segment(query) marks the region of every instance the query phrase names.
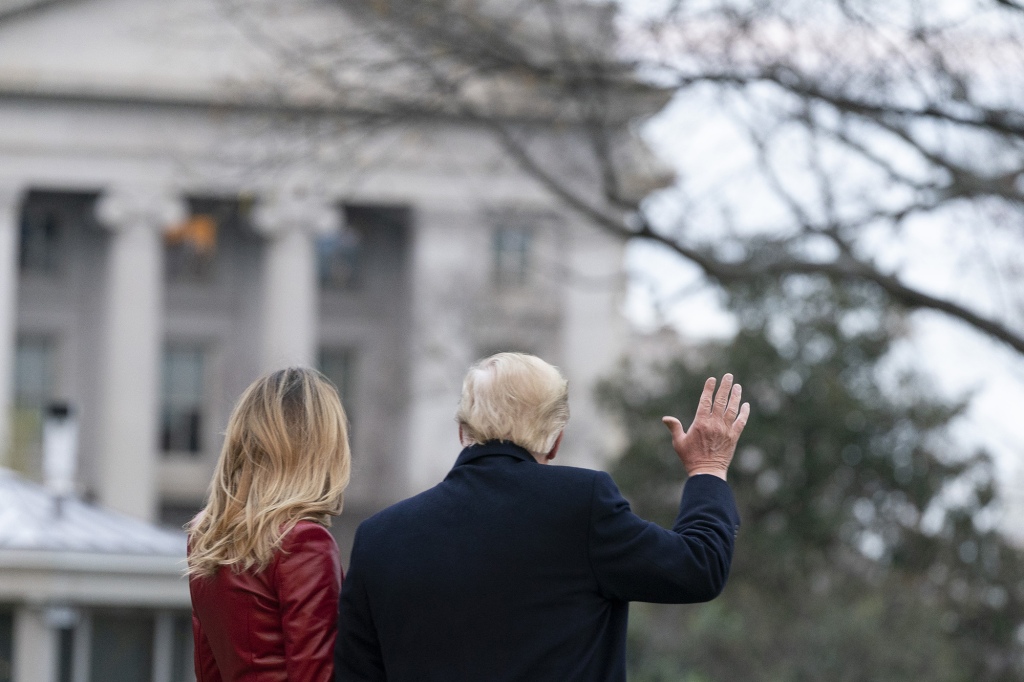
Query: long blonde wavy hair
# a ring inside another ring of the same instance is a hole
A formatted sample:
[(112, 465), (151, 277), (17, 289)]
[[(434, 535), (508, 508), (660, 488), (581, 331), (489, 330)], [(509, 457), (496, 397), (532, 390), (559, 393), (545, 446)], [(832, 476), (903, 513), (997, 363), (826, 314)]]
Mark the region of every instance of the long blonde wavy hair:
[(236, 572), (265, 569), (283, 537), (300, 520), (306, 519), (330, 526), (330, 517), (341, 513), (344, 492), (349, 482), (351, 460), (346, 416), (334, 385), (313, 369), (289, 368), (268, 374), (252, 383), (241, 396), (230, 417), (222, 450), (210, 488), (208, 504), (189, 525), (190, 548), (187, 573), (196, 576), (211, 576), (221, 566), (230, 566)]

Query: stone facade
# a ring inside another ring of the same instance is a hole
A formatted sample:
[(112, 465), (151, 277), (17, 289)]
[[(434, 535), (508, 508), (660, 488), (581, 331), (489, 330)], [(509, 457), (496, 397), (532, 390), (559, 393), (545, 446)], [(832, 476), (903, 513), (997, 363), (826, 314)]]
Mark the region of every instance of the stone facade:
[[(622, 245), (573, 214), (505, 156), (489, 132), (454, 117), (412, 117), (394, 125), (375, 125), (296, 86), (291, 94), (269, 94), (263, 87), (277, 63), (235, 27), (218, 0), (185, 0), (170, 7), (156, 0), (89, 0), (0, 7), (0, 423), (7, 464), (33, 475), (32, 411), (45, 401), (63, 401), (75, 408), (81, 423), (81, 493), (140, 519), (179, 523), (202, 502), (227, 415), (237, 394), (259, 373), (290, 363), (330, 366), (352, 413), (355, 467), (349, 505), (353, 519), (443, 478), (458, 449), (452, 416), (462, 375), (473, 359), (504, 348), (536, 352), (563, 368), (571, 382), (573, 415), (563, 452), (565, 462), (599, 467), (607, 453), (610, 436), (591, 401), (593, 383), (613, 366), (622, 351)], [(535, 120), (534, 144), (570, 160), (579, 145), (565, 124), (546, 129)]]
[[(475, 359), (499, 350), (533, 351), (562, 368), (570, 381), (573, 415), (559, 460), (566, 464), (600, 466), (616, 440), (591, 399), (594, 383), (612, 370), (624, 348), (622, 244), (580, 219), (507, 158), (488, 131), (453, 117), (413, 116), (393, 125), (377, 125), (320, 95), (301, 77), (285, 94), (265, 87), (287, 68), (234, 22), (225, 0), (82, 0), (75, 2), (0, 2), (0, 464), (39, 477), (39, 413), (50, 402), (68, 403), (79, 419), (79, 494), (136, 519), (178, 526), (202, 505), (228, 414), (240, 391), (259, 374), (289, 364), (317, 365), (339, 384), (352, 422), (354, 469), (346, 510), (335, 528), (344, 550), (360, 518), (442, 479), (459, 451), (453, 417), (463, 374)], [(535, 120), (534, 143), (570, 160), (575, 148), (572, 129)], [(317, 27), (347, 25), (334, 4), (304, 2)]]

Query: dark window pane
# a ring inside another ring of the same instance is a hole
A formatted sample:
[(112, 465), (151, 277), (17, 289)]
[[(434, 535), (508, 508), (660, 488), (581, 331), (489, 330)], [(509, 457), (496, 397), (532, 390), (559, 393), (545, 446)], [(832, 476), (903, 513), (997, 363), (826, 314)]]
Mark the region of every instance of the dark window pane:
[(67, 192), (31, 191), (27, 196), (22, 207), (20, 218), (19, 253), (19, 267), (22, 272), (46, 275), (56, 275), (61, 271), (69, 248), (69, 239), (80, 229), (95, 225), (94, 211), (95, 195)]
[(59, 682), (73, 682), (74, 652), (74, 630), (70, 628), (63, 628), (58, 631), (58, 651), (57, 678)]
[(206, 281), (211, 277), (215, 261), (219, 223), (214, 215), (206, 214), (193, 214), (183, 222), (170, 228), (164, 235), (167, 278), (173, 281)]
[(60, 262), (61, 248), (65, 228), (60, 214), (51, 206), (40, 206), (29, 203), (22, 215), (19, 248), (19, 265), (22, 271), (50, 274), (57, 272)]
[(123, 682), (151, 682), (153, 662), (154, 621), (151, 614), (124, 611), (94, 614), (92, 624), (92, 645), (90, 671), (90, 679)]
[(193, 673), (193, 639), (191, 613), (184, 613), (174, 617), (174, 628), (172, 654), (171, 678), (172, 682), (191, 682), (195, 679)]
[(531, 263), (532, 231), (529, 227), (513, 226), (515, 227), (500, 227), (495, 230), (493, 243), (494, 277), (495, 284), (502, 288), (513, 288), (525, 285), (529, 279)]
[(337, 388), (343, 404), (351, 420), (352, 381), (354, 366), (354, 353), (351, 349), (343, 348), (321, 348), (319, 355), (319, 369)]
[(206, 283), (212, 281), (224, 256), (223, 250), (228, 241), (228, 235), (249, 232), (247, 207), (237, 200), (212, 197), (194, 197), (189, 199), (189, 216), (179, 224), (171, 226), (164, 234), (164, 248), (167, 280), (173, 283)]
[(196, 454), (202, 451), (202, 443), (205, 351), (202, 347), (186, 345), (172, 345), (165, 348), (163, 362), (163, 376), (161, 400), (161, 447), (164, 452), (182, 452)]
[(158, 523), (166, 528), (180, 529), (184, 528), (196, 515), (204, 506), (202, 500), (198, 500), (192, 504), (164, 502), (160, 504), (158, 515)]
[(362, 257), (362, 238), (358, 231), (350, 227), (345, 227), (337, 233), (318, 237), (316, 241), (316, 251), (318, 278), (322, 287), (333, 289), (353, 289), (358, 286)]
[(11, 682), (12, 678), (13, 636), (13, 617), (11, 611), (0, 611), (0, 682)]

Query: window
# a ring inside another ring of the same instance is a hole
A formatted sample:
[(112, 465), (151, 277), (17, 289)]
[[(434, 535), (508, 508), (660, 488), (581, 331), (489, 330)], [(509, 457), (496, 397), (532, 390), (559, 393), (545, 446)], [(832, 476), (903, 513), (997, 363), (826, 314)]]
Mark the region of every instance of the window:
[(532, 355), (539, 355), (530, 345), (514, 343), (504, 342), (503, 343), (481, 347), (477, 354), (477, 359), (482, 360), (498, 353), (508, 352), (509, 353), (520, 353)]
[(4, 610), (0, 612), (0, 682), (12, 682), (13, 637), (13, 617), (10, 611)]
[(318, 368), (337, 388), (344, 407), (351, 422), (352, 382), (354, 370), (354, 353), (351, 349), (343, 348), (321, 348), (318, 361)]
[(42, 433), (45, 407), (53, 400), (55, 386), (54, 357), (54, 342), (48, 337), (19, 337), (16, 343), (14, 380), (14, 408), (13, 413), (11, 463), (16, 470), (33, 478), (40, 478), (41, 472)]
[(106, 680), (122, 682), (150, 682), (152, 678), (153, 664), (154, 621), (152, 613), (129, 611), (96, 612), (92, 617), (92, 635), (89, 680)]
[(317, 268), (320, 285), (324, 288), (346, 290), (357, 288), (360, 277), (362, 238), (359, 232), (347, 225), (337, 233), (318, 237), (316, 243)]
[(57, 273), (60, 265), (62, 246), (65, 236), (65, 222), (59, 210), (53, 205), (46, 202), (33, 201), (31, 196), (22, 214), (20, 230), (19, 255), (19, 267), (24, 272), (51, 274)]
[(172, 633), (173, 639), (171, 649), (171, 682), (186, 682), (195, 680), (193, 663), (194, 657), (193, 652), (194, 642), (192, 628), (191, 613), (173, 615), (173, 626)]
[(167, 278), (172, 281), (206, 280), (211, 276), (217, 245), (218, 223), (213, 215), (205, 214), (193, 214), (181, 223), (172, 227), (164, 233)]
[[(66, 622), (50, 624), (57, 628), (56, 657), (56, 682), (73, 682), (77, 680), (129, 682), (194, 682), (192, 645), (191, 614), (187, 611), (136, 609), (122, 609), (77, 607), (68, 610), (73, 617)], [(3, 641), (0, 639), (0, 682), (11, 682), (11, 676), (3, 677)], [(0, 637), (3, 636), (3, 612), (0, 612)]]
[(20, 239), (19, 264), (22, 271), (53, 273), (58, 270), (62, 232), (62, 227), (57, 216), (50, 211), (25, 212), (22, 219)]
[(161, 447), (164, 452), (183, 453), (198, 455), (202, 449), (202, 442), (205, 352), (201, 346), (189, 345), (169, 345), (164, 350), (161, 402)]
[(51, 276), (59, 274), (64, 264), (65, 257), (70, 248), (69, 242), (78, 230), (95, 224), (93, 213), (95, 195), (78, 193), (32, 191), (26, 196), (20, 216), (19, 265), (21, 272)]
[(17, 340), (16, 351), (15, 384), (15, 404), (41, 409), (49, 402), (52, 396), (54, 380), (53, 373), (53, 344), (50, 339), (43, 337), (22, 337)]
[(493, 246), (494, 282), (500, 288), (514, 288), (521, 287), (527, 284), (530, 278), (532, 241), (533, 233), (531, 228), (523, 226), (501, 226), (494, 231)]
[(213, 279), (229, 236), (248, 232), (247, 218), (248, 210), (240, 201), (213, 197), (189, 199), (189, 216), (179, 224), (171, 226), (164, 234), (164, 248), (167, 278), (169, 282), (207, 283)]
[(74, 646), (75, 632), (73, 628), (69, 627), (62, 627), (57, 629), (57, 645), (58, 649), (57, 662), (57, 678), (58, 682), (74, 682)]
[(200, 499), (192, 503), (174, 502), (161, 502), (159, 506), (158, 515), (158, 522), (160, 525), (170, 529), (180, 530), (190, 522), (204, 506), (204, 502)]

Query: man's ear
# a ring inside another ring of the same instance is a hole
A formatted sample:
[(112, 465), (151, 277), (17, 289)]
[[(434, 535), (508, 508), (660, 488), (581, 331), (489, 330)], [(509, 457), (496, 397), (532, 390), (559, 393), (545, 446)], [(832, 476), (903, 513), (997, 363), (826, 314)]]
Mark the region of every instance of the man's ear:
[(461, 446), (465, 447), (464, 435), (463, 430), (463, 425), (459, 422), (458, 429), (458, 434), (459, 442)]
[(564, 429), (563, 431), (559, 433), (553, 446), (549, 452), (545, 456), (545, 460), (549, 462), (555, 458), (560, 447), (564, 433)]

